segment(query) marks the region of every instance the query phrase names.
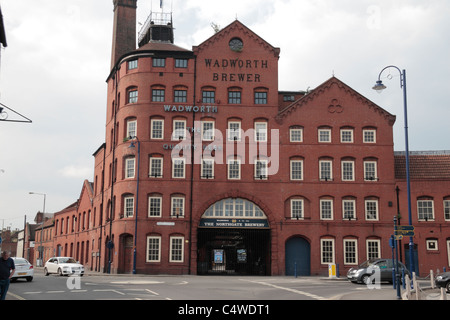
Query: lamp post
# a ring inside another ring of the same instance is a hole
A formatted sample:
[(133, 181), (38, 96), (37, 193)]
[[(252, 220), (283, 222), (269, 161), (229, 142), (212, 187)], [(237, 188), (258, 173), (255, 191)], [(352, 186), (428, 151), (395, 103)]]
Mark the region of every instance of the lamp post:
[[(409, 149), (408, 129), (407, 106), (406, 76), (406, 70), (400, 70), (398, 67), (390, 65), (382, 69), (379, 75), (378, 80), (373, 88), (375, 90), (379, 92), (387, 88), (382, 82), (381, 75), (385, 70), (389, 68), (393, 68), (399, 71), (400, 75), (400, 86), (403, 90), (404, 110), (404, 119), (405, 141), (405, 149), (406, 167), (407, 189), (407, 197), (409, 226), (412, 226), (411, 200), (410, 180)], [(414, 245), (413, 238), (414, 237), (410, 236), (409, 245), (410, 261), (410, 265), (411, 273), (415, 272), (414, 259)]]
[(137, 141), (132, 141), (129, 147), (130, 148), (134, 149), (137, 143), (137, 179), (136, 194), (135, 215), (134, 247), (133, 250), (133, 269), (132, 273), (136, 275), (136, 268), (137, 248), (136, 250), (137, 242), (137, 235), (138, 215), (139, 193), (139, 179), (140, 157), (140, 142), (139, 140), (136, 136), (128, 138), (131, 140), (132, 139)]
[(46, 198), (46, 194), (33, 192), (29, 192), (29, 194), (40, 195), (44, 196), (43, 208), (42, 217), (41, 231), (40, 238), (40, 248), (39, 252), (40, 266), (43, 266), (43, 253), (44, 255), (43, 248), (43, 230), (45, 214), (45, 208)]

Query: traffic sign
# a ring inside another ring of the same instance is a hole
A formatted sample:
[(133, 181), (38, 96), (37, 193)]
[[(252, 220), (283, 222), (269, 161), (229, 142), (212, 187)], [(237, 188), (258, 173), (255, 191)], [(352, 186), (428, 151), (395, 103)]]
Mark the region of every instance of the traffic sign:
[(397, 236), (401, 236), (410, 237), (415, 236), (415, 234), (414, 230), (415, 230), (414, 226), (410, 226), (408, 225), (406, 226), (395, 226), (394, 229), (394, 235)]
[(407, 226), (395, 226), (394, 230), (395, 228), (395, 230), (410, 231), (414, 231), (415, 227), (414, 229), (414, 226), (409, 226), (409, 225)]
[(411, 237), (415, 235), (415, 232), (414, 231), (406, 230), (395, 230), (394, 235), (397, 236), (402, 236)]

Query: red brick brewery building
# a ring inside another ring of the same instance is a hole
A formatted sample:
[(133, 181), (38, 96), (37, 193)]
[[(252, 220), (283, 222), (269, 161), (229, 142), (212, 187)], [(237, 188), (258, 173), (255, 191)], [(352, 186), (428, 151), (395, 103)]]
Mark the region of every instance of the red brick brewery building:
[[(278, 64), (281, 49), (272, 46), (237, 20), (190, 50), (175, 46), (171, 14), (153, 13), (136, 40), (136, 0), (114, 0), (114, 24), (111, 72), (108, 77), (105, 143), (95, 152), (95, 171), (93, 183), (85, 182), (77, 204), (55, 214), (54, 246), (56, 255), (72, 255), (94, 270), (116, 273), (190, 274), (308, 275), (327, 274), (329, 264), (338, 264), (342, 272), (369, 258), (392, 257), (389, 239), (393, 233), (394, 217), (399, 215), (401, 224), (407, 224), (407, 206), (404, 155), (393, 152), (393, 127), (396, 117), (367, 99), (337, 78), (332, 77), (310, 92), (283, 92), (278, 89)], [(413, 224), (415, 228), (416, 267), (421, 273), (450, 266), (450, 154), (445, 152), (411, 153)], [(408, 263), (408, 239), (402, 239), (400, 248), (403, 260)]]

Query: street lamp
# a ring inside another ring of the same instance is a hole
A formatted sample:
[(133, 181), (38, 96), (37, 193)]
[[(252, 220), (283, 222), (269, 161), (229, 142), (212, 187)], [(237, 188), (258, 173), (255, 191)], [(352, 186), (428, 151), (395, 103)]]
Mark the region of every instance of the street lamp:
[(45, 208), (46, 198), (46, 194), (33, 192), (29, 192), (29, 194), (40, 195), (44, 196), (43, 208), (42, 217), (41, 231), (40, 238), (40, 247), (39, 254), (40, 266), (43, 266), (43, 260), (44, 256), (43, 247), (43, 232), (45, 213)]
[[(401, 71), (398, 67), (390, 65), (382, 69), (379, 75), (378, 80), (373, 88), (375, 90), (379, 92), (387, 88), (381, 81), (381, 75), (385, 70), (389, 68), (393, 68), (399, 71), (400, 75), (400, 86), (403, 90), (404, 110), (404, 128), (405, 132), (406, 164), (407, 191), (408, 211), (409, 226), (412, 226), (411, 201), (410, 179), (409, 150), (408, 128), (407, 111), (407, 102), (406, 79), (406, 70)], [(412, 236), (410, 236), (409, 247), (410, 259), (410, 263), (411, 273), (415, 272), (414, 259), (414, 253), (413, 249), (414, 245)]]
[(136, 194), (135, 215), (135, 227), (133, 255), (133, 274), (136, 274), (136, 265), (137, 253), (136, 249), (137, 243), (137, 235), (138, 215), (139, 193), (139, 179), (140, 157), (140, 142), (137, 136), (131, 137), (130, 135), (129, 139), (132, 140), (137, 140), (135, 141), (131, 141), (129, 148), (132, 149), (136, 148), (136, 143), (137, 145), (137, 179)]

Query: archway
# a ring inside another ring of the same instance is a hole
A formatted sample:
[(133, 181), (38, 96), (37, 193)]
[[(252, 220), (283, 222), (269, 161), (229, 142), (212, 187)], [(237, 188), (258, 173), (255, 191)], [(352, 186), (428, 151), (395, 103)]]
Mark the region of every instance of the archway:
[(254, 203), (242, 198), (228, 198), (216, 202), (207, 209), (200, 220), (197, 245), (198, 250), (197, 261), (197, 274), (225, 274), (266, 275), (270, 274), (271, 257), (270, 253), (271, 241), (269, 224), (266, 216), (262, 210)]
[(293, 275), (306, 276), (310, 276), (310, 246), (309, 242), (305, 239), (301, 237), (293, 237), (286, 241), (285, 250), (286, 275), (293, 276)]

